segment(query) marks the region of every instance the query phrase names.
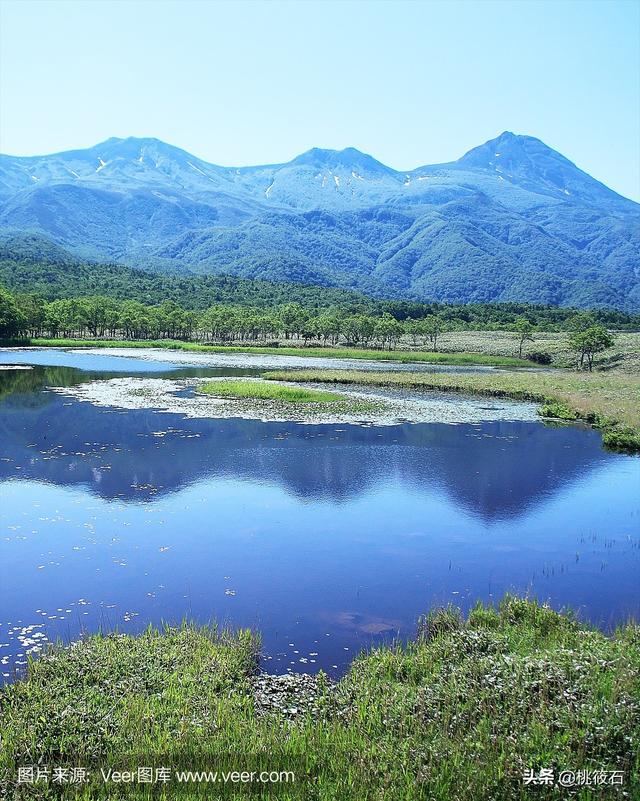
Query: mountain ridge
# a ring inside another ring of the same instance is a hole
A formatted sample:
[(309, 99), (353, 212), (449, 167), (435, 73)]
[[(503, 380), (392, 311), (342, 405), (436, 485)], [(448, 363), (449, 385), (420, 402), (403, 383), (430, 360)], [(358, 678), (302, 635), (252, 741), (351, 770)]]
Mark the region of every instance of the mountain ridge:
[(92, 147), (43, 156), (0, 156), (0, 231), (13, 234), (39, 233), (81, 257), (132, 263), (142, 267), (315, 283), (364, 291), (372, 295), (452, 302), (514, 300), (572, 305), (608, 305), (634, 310), (640, 307), (640, 205), (614, 192), (537, 138), (506, 131), (452, 162), (422, 166), (406, 171), (395, 170), (356, 148), (337, 150), (313, 148), (282, 164), (228, 167), (212, 164), (155, 138), (111, 138)]

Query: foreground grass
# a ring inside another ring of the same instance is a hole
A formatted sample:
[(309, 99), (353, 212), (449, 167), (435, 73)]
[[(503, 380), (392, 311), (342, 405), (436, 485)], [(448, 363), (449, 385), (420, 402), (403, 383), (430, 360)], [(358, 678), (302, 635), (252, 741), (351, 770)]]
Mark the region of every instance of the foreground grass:
[(345, 398), (344, 394), (292, 386), (256, 380), (218, 380), (198, 386), (198, 391), (218, 397), (229, 397), (243, 399), (273, 400), (288, 403), (329, 403), (342, 402)]
[[(0, 693), (2, 748), (0, 755), (0, 798), (56, 798), (51, 788), (15, 786), (15, 765), (78, 763), (77, 755), (122, 765), (125, 755), (142, 755), (135, 764), (148, 765), (154, 755), (170, 765), (189, 763), (252, 769), (256, 766), (297, 771), (297, 784), (251, 785), (254, 798), (365, 801), (376, 799), (448, 801), (567, 798), (559, 788), (524, 785), (524, 770), (615, 770), (624, 771), (624, 796), (614, 794), (618, 787), (578, 788), (572, 799), (637, 798), (640, 725), (640, 627), (629, 623), (609, 638), (535, 602), (506, 597), (498, 609), (478, 605), (465, 622), (455, 609), (443, 609), (422, 620), (416, 640), (404, 646), (381, 647), (358, 658), (335, 689), (322, 681), (315, 710), (291, 719), (277, 711), (258, 716), (251, 683), (256, 667), (257, 640), (247, 631), (232, 635), (187, 626), (138, 636), (92, 637), (30, 664), (28, 677)], [(199, 798), (246, 797), (239, 787), (219, 784)], [(118, 790), (111, 786), (108, 798), (142, 798), (145, 786)], [(174, 799), (197, 797), (169, 786), (155, 797)], [(83, 799), (105, 797), (86, 789)]]
[(407, 350), (387, 351), (351, 348), (317, 347), (274, 347), (210, 345), (172, 340), (91, 340), (69, 339), (34, 339), (0, 342), (0, 345), (75, 348), (91, 347), (110, 348), (155, 348), (210, 353), (242, 353), (307, 357), (314, 358), (332, 358), (386, 361), (395, 361), (403, 363), (421, 362), (450, 365), (478, 365), (511, 367), (526, 366), (531, 367), (531, 362), (509, 356), (459, 352), (453, 353), (413, 351)]
[(621, 450), (640, 451), (640, 376), (617, 373), (581, 373), (564, 371), (467, 373), (456, 374), (442, 373), (370, 372), (307, 369), (303, 370), (270, 371), (263, 374), (266, 379), (277, 380), (401, 387), (409, 389), (431, 389), (534, 401), (542, 404), (541, 413), (544, 417), (586, 421), (602, 431), (603, 443), (608, 447)]

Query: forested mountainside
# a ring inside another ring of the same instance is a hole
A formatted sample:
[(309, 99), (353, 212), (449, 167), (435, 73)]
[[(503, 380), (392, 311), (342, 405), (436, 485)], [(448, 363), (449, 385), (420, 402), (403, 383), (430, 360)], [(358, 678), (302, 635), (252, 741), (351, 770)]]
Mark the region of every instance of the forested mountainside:
[(234, 168), (215, 166), (156, 139), (111, 139), (92, 148), (38, 157), (0, 156), (0, 228), (5, 237), (37, 233), (81, 257), (153, 270), (185, 271), (354, 289), (376, 297), (451, 302), (521, 301), (566, 306), (608, 306), (632, 311), (640, 309), (640, 205), (616, 194), (536, 138), (506, 132), (451, 163), (425, 166), (398, 172), (352, 147), (341, 151), (313, 149), (284, 164)]
[[(131, 302), (151, 307), (173, 304), (187, 313), (204, 311), (214, 307), (235, 308), (243, 319), (249, 314), (281, 314), (283, 308), (292, 306), (302, 309), (307, 317), (319, 314), (343, 320), (355, 316), (370, 318), (390, 317), (400, 322), (435, 318), (439, 328), (511, 329), (522, 317), (540, 330), (566, 330), (577, 312), (572, 308), (519, 302), (450, 304), (421, 302), (401, 299), (376, 299), (354, 291), (306, 284), (277, 282), (222, 275), (200, 275), (181, 270), (155, 272), (113, 263), (104, 263), (82, 260), (40, 236), (26, 235), (0, 240), (0, 295), (8, 289), (27, 318), (50, 302), (64, 301), (78, 310), (85, 306), (110, 308)], [(613, 309), (599, 309), (584, 315), (612, 329), (634, 331), (640, 329), (640, 315)], [(0, 330), (3, 313), (0, 301)], [(75, 298), (83, 302), (73, 306)]]

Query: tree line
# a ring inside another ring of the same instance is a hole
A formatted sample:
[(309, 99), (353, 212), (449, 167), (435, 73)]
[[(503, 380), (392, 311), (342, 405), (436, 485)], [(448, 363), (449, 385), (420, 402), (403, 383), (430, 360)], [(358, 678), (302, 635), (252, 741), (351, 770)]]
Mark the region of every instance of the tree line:
[[(282, 340), (302, 341), (306, 344), (345, 345), (366, 348), (392, 349), (408, 340), (413, 347), (437, 351), (440, 337), (445, 331), (469, 329), (470, 324), (442, 313), (429, 312), (420, 317), (406, 316), (401, 320), (386, 310), (378, 309), (376, 313), (352, 312), (338, 306), (321, 309), (308, 309), (295, 302), (281, 304), (271, 309), (225, 304), (215, 304), (201, 311), (185, 309), (169, 299), (154, 305), (147, 305), (135, 300), (120, 300), (100, 295), (47, 301), (35, 293), (11, 293), (0, 287), (0, 338), (76, 338), (143, 340), (167, 339), (204, 342), (265, 344)], [(567, 318), (566, 330), (570, 332), (569, 345), (578, 357), (580, 366), (592, 370), (594, 356), (614, 344), (612, 336), (599, 321), (596, 312), (578, 312)], [(527, 317), (520, 316), (504, 328), (517, 333), (520, 357), (525, 342), (534, 338), (536, 327)], [(530, 357), (543, 364), (552, 361), (547, 354), (534, 352)]]
[[(228, 275), (198, 275), (188, 271), (179, 274), (138, 269), (124, 265), (83, 262), (52, 243), (34, 235), (0, 243), (0, 284), (15, 296), (35, 296), (46, 302), (99, 297), (121, 303), (134, 301), (148, 308), (159, 307), (166, 301), (173, 301), (182, 311), (201, 313), (218, 306), (247, 307), (254, 314), (267, 317), (286, 304), (296, 303), (313, 317), (328, 313), (342, 317), (368, 317), (377, 320), (386, 314), (402, 324), (409, 320), (421, 320), (435, 316), (452, 329), (504, 330), (512, 328), (518, 319), (525, 319), (538, 331), (566, 331), (577, 310), (562, 307), (518, 302), (482, 303), (450, 303), (370, 297), (355, 291), (335, 287), (242, 278)], [(640, 315), (604, 308), (593, 311), (596, 322), (610, 330), (640, 330)], [(150, 321), (149, 330), (160, 329), (157, 318)], [(134, 309), (128, 316), (144, 316)], [(162, 318), (162, 313), (154, 313), (150, 317)]]
[(170, 299), (155, 305), (147, 305), (135, 300), (119, 301), (103, 295), (47, 301), (35, 294), (12, 294), (0, 288), (0, 337), (55, 338), (123, 338), (128, 340), (165, 339), (226, 343), (241, 342), (265, 342), (282, 339), (335, 345), (341, 342), (366, 347), (394, 348), (403, 336), (410, 335), (415, 347), (428, 342), (436, 349), (439, 334), (447, 328), (447, 322), (434, 313), (421, 319), (408, 318), (401, 322), (388, 312), (375, 314), (351, 313), (339, 307), (331, 307), (322, 310), (306, 309), (297, 302), (285, 303), (271, 309), (223, 304), (215, 304), (201, 311), (186, 310)]

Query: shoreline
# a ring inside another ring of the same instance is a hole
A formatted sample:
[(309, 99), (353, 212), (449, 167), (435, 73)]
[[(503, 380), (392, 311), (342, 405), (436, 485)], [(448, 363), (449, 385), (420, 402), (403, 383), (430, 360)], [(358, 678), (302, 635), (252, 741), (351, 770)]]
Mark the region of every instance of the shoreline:
[(640, 453), (640, 378), (597, 373), (587, 374), (554, 372), (550, 373), (526, 373), (511, 371), (501, 371), (486, 375), (455, 375), (415, 373), (365, 372), (311, 369), (299, 370), (266, 371), (261, 376), (267, 380), (310, 382), (333, 385), (344, 383), (374, 387), (401, 387), (413, 390), (428, 390), (475, 395), (479, 397), (506, 398), (540, 404), (539, 417), (550, 421), (585, 422), (602, 433), (603, 445), (612, 450), (629, 453)]
[[(199, 388), (227, 378), (192, 378), (180, 379), (123, 377), (90, 381), (70, 387), (50, 387), (51, 392), (99, 406), (123, 409), (153, 409), (160, 412), (180, 414), (188, 418), (210, 418), (215, 419), (238, 418), (258, 420), (265, 422), (293, 422), (303, 424), (343, 424), (388, 426), (411, 423), (437, 423), (448, 424), (471, 423), (499, 420), (538, 421), (539, 417), (533, 405), (522, 401), (494, 401), (490, 407), (478, 400), (440, 392), (429, 395), (404, 397), (402, 391), (350, 387), (339, 392), (345, 399), (335, 404), (294, 404), (273, 400), (223, 398), (201, 392)], [(299, 383), (285, 382), (284, 386), (299, 387)], [(310, 383), (309, 389), (319, 388)]]
[(17, 348), (102, 348), (153, 349), (225, 354), (244, 353), (258, 355), (300, 356), (311, 358), (348, 359), (390, 362), (461, 366), (482, 366), (536, 368), (535, 363), (515, 357), (497, 356), (477, 353), (435, 352), (403, 350), (389, 351), (369, 349), (338, 347), (315, 347), (218, 345), (168, 340), (117, 340), (51, 339), (33, 338), (29, 339), (0, 342), (0, 347)]
[[(507, 595), (496, 606), (477, 604), (465, 617), (453, 606), (433, 610), (418, 621), (416, 637), (405, 644), (384, 644), (356, 657), (346, 675), (334, 684), (322, 673), (263, 674), (258, 671), (259, 637), (249, 630), (231, 631), (185, 624), (177, 628), (151, 629), (135, 636), (121, 634), (91, 635), (69, 647), (56, 646), (30, 663), (26, 676), (0, 690), (5, 746), (0, 754), (0, 796), (21, 799), (16, 770), (23, 765), (57, 765), (86, 753), (100, 783), (99, 766), (123, 766), (140, 755), (163, 755), (164, 764), (175, 767), (186, 754), (192, 769), (199, 761), (237, 759), (245, 764), (258, 754), (272, 766), (294, 768), (300, 780), (297, 785), (260, 790), (260, 799), (308, 799), (309, 781), (319, 797), (355, 801), (382, 797), (379, 792), (413, 801), (450, 801), (461, 787), (475, 801), (506, 797), (525, 800), (530, 792), (521, 779), (528, 768), (550, 767), (619, 772), (630, 798), (639, 787), (636, 744), (640, 733), (640, 633), (637, 622), (626, 623), (609, 636), (539, 602)], [(142, 800), (146, 788), (133, 785), (123, 797)], [(68, 796), (43, 789), (43, 798)]]

